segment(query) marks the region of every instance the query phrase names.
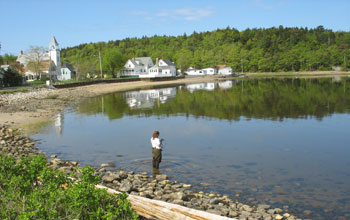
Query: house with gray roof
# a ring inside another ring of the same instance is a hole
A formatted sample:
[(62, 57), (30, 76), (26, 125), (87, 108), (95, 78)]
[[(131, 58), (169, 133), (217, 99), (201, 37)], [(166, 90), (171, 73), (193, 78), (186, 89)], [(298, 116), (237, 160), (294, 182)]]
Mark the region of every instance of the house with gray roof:
[(146, 78), (165, 77), (169, 77), (176, 76), (176, 65), (172, 61), (165, 59), (160, 59), (159, 61), (157, 57), (156, 63), (153, 67), (149, 68), (148, 73), (149, 74), (140, 75), (140, 78)]
[(128, 60), (124, 66), (124, 67), (120, 72), (120, 76), (123, 77), (140, 77), (140, 75), (147, 75), (149, 68), (151, 68), (153, 66), (153, 62), (151, 58), (149, 57), (136, 57), (138, 58), (133, 58)]
[(72, 65), (70, 64), (64, 64), (61, 68), (61, 73), (58, 77), (58, 80), (72, 80), (74, 78), (75, 74), (76, 74)]

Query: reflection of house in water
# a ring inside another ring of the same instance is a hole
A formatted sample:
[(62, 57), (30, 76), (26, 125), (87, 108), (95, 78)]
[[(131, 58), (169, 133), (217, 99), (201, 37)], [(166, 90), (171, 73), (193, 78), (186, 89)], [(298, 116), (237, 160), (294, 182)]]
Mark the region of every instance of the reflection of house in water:
[(215, 83), (213, 82), (211, 83), (206, 83), (205, 88), (205, 90), (211, 91), (215, 89), (217, 87)]
[(62, 135), (63, 131), (63, 128), (64, 116), (62, 112), (54, 116), (54, 125), (56, 133), (56, 134), (61, 135)]
[(207, 83), (203, 83), (187, 84), (186, 87), (187, 90), (192, 93), (193, 92), (197, 90), (206, 90), (210, 91), (214, 90), (219, 87), (219, 88), (223, 89), (227, 89), (232, 88), (233, 82), (229, 80), (226, 81), (217, 83), (211, 82)]
[(228, 80), (227, 81), (221, 82), (218, 83), (218, 87), (222, 89), (228, 89), (232, 88), (232, 81)]
[(196, 83), (194, 84), (188, 84), (186, 85), (186, 89), (192, 93), (193, 92), (197, 90), (203, 90), (205, 88), (206, 84), (207, 83)]
[(127, 101), (127, 104), (132, 108), (142, 109), (147, 108), (153, 108), (155, 100), (156, 101), (161, 103), (165, 103), (170, 98), (172, 98), (176, 96), (176, 88), (163, 88), (161, 89), (156, 89), (137, 91), (125, 92), (124, 95)]

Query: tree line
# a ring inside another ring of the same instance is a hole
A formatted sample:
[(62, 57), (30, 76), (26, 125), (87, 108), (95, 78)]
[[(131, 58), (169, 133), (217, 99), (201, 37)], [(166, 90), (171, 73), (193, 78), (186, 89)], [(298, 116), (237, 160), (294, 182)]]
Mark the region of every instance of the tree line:
[[(112, 74), (122, 67), (128, 58), (150, 56), (155, 62), (155, 58), (165, 58), (174, 61), (179, 69), (184, 70), (191, 66), (197, 68), (211, 67), (224, 64), (232, 67), (235, 72), (265, 72), (330, 70), (335, 66), (345, 69), (350, 67), (350, 33), (341, 31), (335, 32), (322, 26), (311, 29), (307, 28), (289, 27), (278, 26), (280, 27), (246, 29), (242, 31), (229, 27), (201, 33), (194, 32), (190, 35), (184, 34), (180, 36), (157, 36), (137, 38), (128, 38), (121, 40), (83, 44), (73, 47), (63, 48), (61, 52), (63, 62), (70, 63), (76, 67), (77, 71), (82, 73), (99, 71), (98, 54), (100, 50), (104, 62), (103, 71)], [(109, 64), (114, 60), (109, 58), (113, 53), (118, 55), (118, 61), (113, 64), (116, 68), (111, 69)]]

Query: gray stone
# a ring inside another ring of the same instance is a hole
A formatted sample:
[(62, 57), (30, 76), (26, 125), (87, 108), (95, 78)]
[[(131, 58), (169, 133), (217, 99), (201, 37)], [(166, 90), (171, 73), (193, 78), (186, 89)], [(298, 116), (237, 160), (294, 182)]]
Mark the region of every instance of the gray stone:
[(216, 197), (211, 199), (210, 199), (209, 203), (212, 204), (217, 204), (221, 201)]
[(172, 199), (175, 200), (183, 200), (185, 198), (185, 194), (182, 192), (175, 192), (177, 193), (172, 193), (171, 196)]
[(246, 205), (244, 205), (243, 204), (242, 209), (249, 212), (253, 211), (253, 210), (250, 206)]
[(239, 214), (235, 211), (231, 210), (229, 212), (229, 217), (237, 217), (238, 215)]
[(108, 176), (106, 175), (102, 177), (102, 181), (108, 183), (109, 183), (113, 182), (114, 178), (112, 176)]
[(207, 210), (206, 211), (206, 212), (218, 215), (221, 215), (221, 211), (216, 209), (209, 209)]
[(163, 174), (158, 175), (156, 176), (156, 180), (161, 181), (168, 179), (167, 175)]
[(270, 208), (272, 206), (264, 204), (260, 204), (259, 206), (258, 204), (258, 209), (262, 209), (266, 210)]
[(120, 185), (119, 190), (122, 192), (127, 192), (129, 193), (131, 191), (132, 187), (132, 183), (130, 181), (126, 180), (124, 180)]
[(173, 203), (178, 205), (182, 205), (185, 203), (181, 200), (173, 200), (172, 204)]

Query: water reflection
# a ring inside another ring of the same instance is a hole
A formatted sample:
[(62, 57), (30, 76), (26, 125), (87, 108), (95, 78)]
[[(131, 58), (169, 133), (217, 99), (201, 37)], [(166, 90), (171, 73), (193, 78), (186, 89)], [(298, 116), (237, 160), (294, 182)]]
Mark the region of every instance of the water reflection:
[[(115, 93), (89, 99), (58, 115), (53, 126), (48, 128), (46, 133), (38, 134), (33, 138), (42, 140), (41, 149), (52, 154), (62, 153), (62, 159), (78, 160), (83, 164), (98, 166), (102, 163), (113, 162), (119, 168), (152, 174), (152, 159), (148, 135), (158, 128), (167, 140), (161, 169), (154, 173), (161, 172), (174, 177), (178, 181), (192, 184), (195, 190), (216, 191), (229, 194), (232, 198), (238, 192), (241, 201), (252, 203), (267, 203), (277, 207), (288, 206), (302, 217), (317, 219), (333, 219), (342, 216), (350, 216), (350, 176), (349, 165), (350, 149), (348, 144), (350, 140), (350, 90), (346, 85), (350, 82), (343, 79), (287, 79), (226, 81), (190, 84), (176, 87), (143, 89), (138, 91)], [(313, 214), (302, 216), (305, 209), (311, 209)]]
[(218, 82), (188, 84), (184, 86), (178, 87), (144, 90), (121, 93), (117, 93), (91, 99), (78, 105), (78, 111), (87, 115), (100, 113), (104, 110), (110, 119), (116, 119), (121, 118), (125, 115), (162, 115), (166, 116), (173, 115), (191, 115), (197, 117), (208, 117), (238, 121), (243, 117), (248, 119), (257, 118), (276, 120), (282, 120), (285, 118), (301, 118), (316, 117), (319, 121), (324, 117), (334, 113), (348, 113), (350, 104), (350, 90), (346, 89), (346, 80), (320, 79), (276, 79), (274, 80), (242, 80)]
[(174, 97), (176, 96), (176, 89), (175, 87), (173, 88), (169, 88), (155, 89), (136, 91), (125, 92), (122, 97), (125, 97), (126, 101), (130, 108), (135, 109), (151, 109), (154, 105), (154, 103), (158, 103), (156, 104), (162, 103), (162, 104)]

